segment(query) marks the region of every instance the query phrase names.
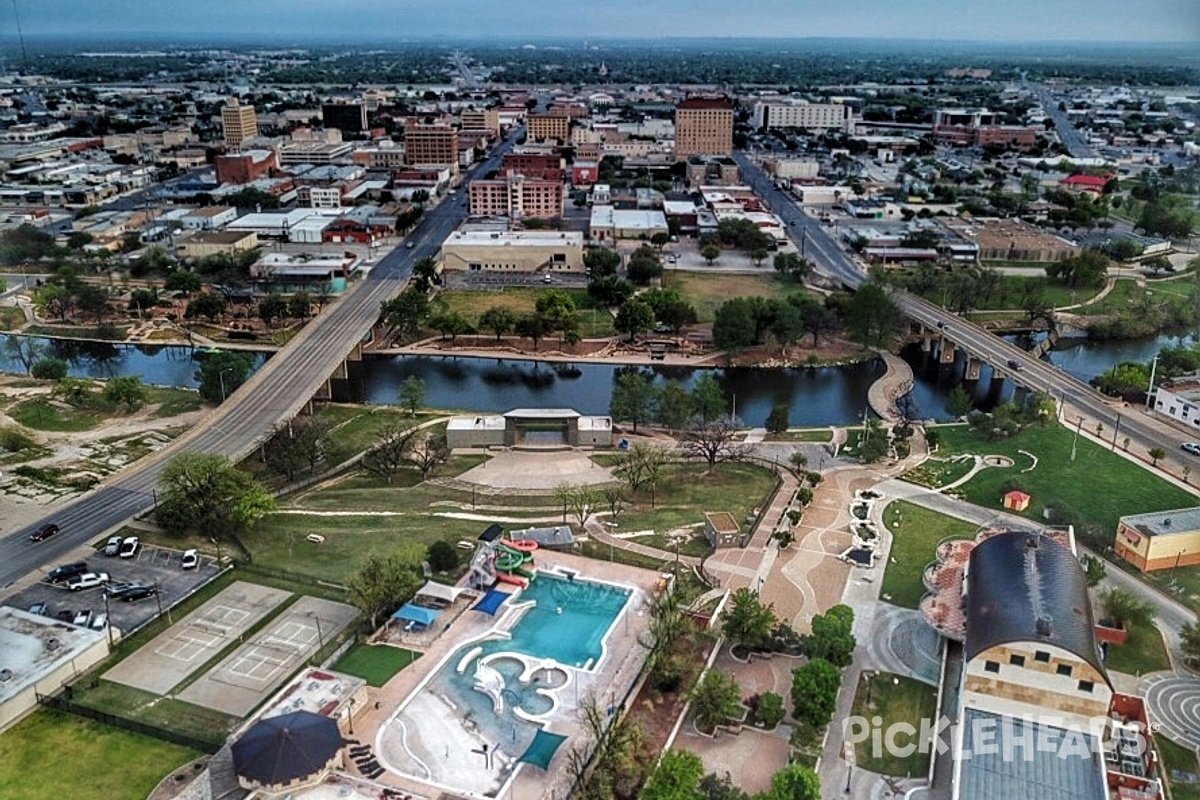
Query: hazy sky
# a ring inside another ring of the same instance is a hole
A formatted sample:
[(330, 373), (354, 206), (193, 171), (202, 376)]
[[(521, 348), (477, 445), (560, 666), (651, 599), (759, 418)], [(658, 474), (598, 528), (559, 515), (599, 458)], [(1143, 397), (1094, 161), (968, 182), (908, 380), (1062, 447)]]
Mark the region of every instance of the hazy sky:
[[(991, 40), (1200, 41), (1200, 0), (581, 0), (255, 0), (15, 0), (25, 35), (168, 34), (262, 34), (266, 37), (304, 35), (350, 38), (357, 37), (568, 37), (572, 38), (684, 36), (847, 37)], [(7, 40), (15, 33), (13, 3), (0, 2), (0, 31)]]

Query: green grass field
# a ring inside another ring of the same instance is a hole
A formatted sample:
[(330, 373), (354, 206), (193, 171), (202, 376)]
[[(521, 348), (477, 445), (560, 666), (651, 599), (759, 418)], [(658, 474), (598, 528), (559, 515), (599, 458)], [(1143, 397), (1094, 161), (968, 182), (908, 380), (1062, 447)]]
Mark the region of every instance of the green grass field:
[(887, 506), (884, 516), (885, 523), (893, 535), (893, 542), (881, 589), (881, 596), (889, 602), (902, 607), (915, 609), (926, 592), (922, 579), (925, 567), (935, 560), (935, 546), (945, 538), (971, 538), (976, 530), (976, 525), (903, 501), (896, 501)]
[(73, 693), (73, 700), (81, 705), (194, 737), (219, 742), (232, 732), (239, 719), (210, 709), (106, 680), (100, 680), (91, 685), (86, 682), (78, 682)]
[(1155, 625), (1135, 626), (1131, 628), (1126, 642), (1122, 645), (1109, 645), (1106, 665), (1109, 669), (1132, 675), (1139, 676), (1154, 671), (1171, 669), (1171, 664), (1161, 632)]
[[(493, 307), (506, 307), (519, 317), (534, 312), (537, 298), (548, 290), (543, 288), (521, 287), (506, 287), (498, 292), (482, 291), (450, 290), (439, 293), (436, 299), (445, 303), (448, 311), (461, 313), (474, 324), (484, 312)], [(614, 334), (612, 326), (613, 317), (607, 309), (594, 307), (592, 300), (585, 290), (560, 290), (573, 297), (578, 310), (579, 332), (585, 338), (608, 337)], [(490, 331), (482, 330), (479, 335), (488, 335)]]
[(773, 270), (766, 270), (761, 274), (704, 273), (667, 270), (662, 279), (663, 288), (676, 290), (696, 308), (699, 323), (712, 322), (717, 308), (724, 302), (734, 297), (782, 297), (795, 293), (807, 293), (803, 286), (780, 278)]
[(387, 683), (394, 675), (410, 665), (421, 655), (417, 652), (385, 645), (374, 645), (358, 644), (350, 650), (337, 661), (333, 668), (338, 671), (365, 679), (370, 686), (380, 687)]
[[(1002, 509), (1002, 484), (1016, 479), (1032, 497), (1031, 505), (1022, 515), (1034, 520), (1042, 520), (1046, 503), (1056, 500), (1104, 537), (1112, 539), (1120, 516), (1194, 506), (1198, 503), (1195, 495), (1159, 478), (1152, 472), (1083, 437), (1078, 438), (1075, 459), (1071, 458), (1074, 431), (1059, 425), (1030, 426), (1012, 438), (990, 442), (966, 428), (948, 426), (940, 428), (942, 440), (939, 454), (965, 453), (1006, 456), (1014, 460), (1014, 468), (987, 468), (956, 490), (972, 503), (990, 508)], [(1036, 468), (1030, 457), (1019, 451), (1026, 451), (1037, 457)]]
[[(881, 729), (886, 732), (890, 724), (905, 722), (920, 730), (922, 719), (934, 720), (936, 713), (936, 688), (911, 679), (887, 673), (865, 673), (860, 676), (851, 714), (869, 719), (875, 716), (882, 718)], [(888, 753), (884, 746), (877, 755), (873, 752), (872, 737), (855, 745), (856, 762), (860, 767), (876, 773), (900, 777), (918, 777), (927, 774), (930, 754), (917, 750), (903, 758)], [(908, 737), (899, 734), (894, 741), (899, 747), (917, 742), (916, 736)]]
[(80, 718), (45, 709), (41, 709), (0, 736), (0, 796), (17, 800), (60, 800), (65, 797), (91, 797), (109, 800), (143, 800), (162, 778), (178, 767), (200, 756), (198, 752)]
[(1195, 776), (1200, 774), (1200, 767), (1195, 753), (1160, 735), (1153, 738), (1166, 769), (1172, 800), (1200, 800), (1200, 782), (1184, 783), (1171, 777), (1171, 772), (1184, 772)]

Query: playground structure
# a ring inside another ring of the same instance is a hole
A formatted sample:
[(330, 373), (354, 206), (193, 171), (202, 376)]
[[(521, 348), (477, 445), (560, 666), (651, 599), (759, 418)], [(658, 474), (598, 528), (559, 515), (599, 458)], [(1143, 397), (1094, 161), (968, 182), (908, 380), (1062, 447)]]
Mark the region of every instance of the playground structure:
[(525, 589), (536, 575), (536, 567), (534, 563), (534, 553), (538, 548), (537, 542), (530, 540), (497, 539), (489, 542), (483, 542), (472, 559), (469, 577), (471, 585), (482, 587), (490, 587), (497, 582), (506, 583)]

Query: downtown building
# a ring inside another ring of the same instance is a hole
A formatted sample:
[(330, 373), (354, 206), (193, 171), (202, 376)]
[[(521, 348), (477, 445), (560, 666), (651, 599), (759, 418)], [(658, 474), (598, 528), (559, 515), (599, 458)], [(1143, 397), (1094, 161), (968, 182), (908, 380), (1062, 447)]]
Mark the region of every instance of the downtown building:
[(692, 156), (731, 156), (733, 148), (734, 105), (727, 97), (698, 97), (682, 100), (675, 107), (675, 161), (685, 161)]

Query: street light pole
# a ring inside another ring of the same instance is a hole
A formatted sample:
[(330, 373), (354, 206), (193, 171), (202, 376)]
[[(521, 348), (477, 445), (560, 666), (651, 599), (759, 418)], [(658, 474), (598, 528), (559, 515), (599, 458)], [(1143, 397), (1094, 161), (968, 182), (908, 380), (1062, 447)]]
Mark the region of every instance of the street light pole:
[(223, 378), (225, 373), (232, 371), (232, 367), (219, 371), (219, 381), (221, 393), (222, 403), (224, 403), (226, 399), (226, 390)]
[(1156, 367), (1159, 356), (1157, 353), (1152, 360), (1152, 365), (1147, 393), (1146, 406), (1147, 409), (1151, 409), (1152, 398), (1154, 389), (1154, 382), (1156, 371)]

